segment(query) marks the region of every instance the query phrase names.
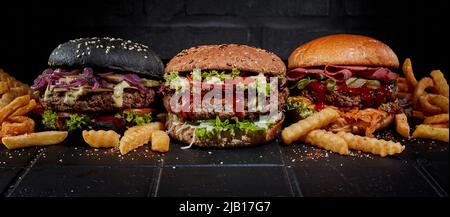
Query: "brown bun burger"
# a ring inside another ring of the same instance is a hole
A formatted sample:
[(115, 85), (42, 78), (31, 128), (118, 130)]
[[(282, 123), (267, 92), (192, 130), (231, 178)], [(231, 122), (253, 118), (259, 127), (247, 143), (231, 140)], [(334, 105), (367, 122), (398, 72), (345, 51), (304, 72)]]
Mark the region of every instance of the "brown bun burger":
[(287, 110), (296, 120), (304, 118), (315, 111), (320, 110), (326, 106), (333, 106), (338, 108), (342, 114), (340, 119), (331, 126), (331, 130), (340, 131), (348, 131), (373, 137), (372, 133), (389, 125), (393, 119), (393, 114), (400, 112), (401, 108), (396, 97), (397, 90), (396, 81), (399, 75), (392, 71), (399, 68), (399, 62), (397, 57), (390, 47), (380, 41), (366, 36), (345, 34), (338, 34), (318, 38), (302, 45), (293, 51), (288, 60), (288, 67), (287, 78), (290, 90), (290, 96), (287, 103)]
[[(187, 144), (202, 147), (212, 147), (221, 148), (247, 146), (265, 143), (274, 139), (280, 130), (284, 119), (283, 111), (288, 94), (288, 90), (285, 82), (279, 82), (278, 89), (278, 114), (267, 118), (268, 112), (256, 111), (247, 111), (247, 97), (245, 101), (245, 112), (236, 111), (235, 106), (231, 112), (225, 112), (209, 111), (203, 107), (198, 111), (192, 111), (192, 101), (188, 111), (174, 111), (169, 103), (175, 94), (188, 90), (193, 84), (193, 78), (199, 75), (203, 86), (207, 81), (211, 86), (202, 87), (201, 93), (202, 98), (213, 88), (223, 90), (231, 87), (224, 84), (224, 79), (237, 77), (248, 78), (256, 82), (260, 80), (269, 81), (269, 77), (275, 77), (285, 81), (286, 68), (281, 59), (274, 54), (265, 50), (245, 45), (226, 44), (222, 45), (208, 45), (193, 47), (182, 51), (173, 58), (167, 65), (165, 69), (165, 82), (161, 91), (164, 96), (164, 105), (169, 114), (166, 123), (169, 135), (173, 138)], [(267, 92), (265, 97), (269, 97), (271, 89), (264, 85), (263, 89)], [(254, 82), (244, 84), (249, 88), (259, 88), (259, 85), (251, 86)], [(232, 84), (233, 90), (244, 83)], [(228, 103), (224, 100), (218, 103), (224, 106)], [(228, 105), (237, 103), (234, 97), (233, 102), (229, 102)]]

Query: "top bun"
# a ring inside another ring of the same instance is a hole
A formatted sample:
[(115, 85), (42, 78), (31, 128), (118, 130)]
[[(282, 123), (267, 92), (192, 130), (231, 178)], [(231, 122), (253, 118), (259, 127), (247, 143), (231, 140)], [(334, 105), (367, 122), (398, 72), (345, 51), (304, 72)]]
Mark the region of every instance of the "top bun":
[(148, 46), (137, 43), (116, 38), (98, 38), (82, 38), (69, 41), (59, 45), (51, 54), (48, 61), (49, 66), (55, 67), (84, 67), (84, 66), (100, 68), (104, 68), (126, 72), (131, 72), (145, 76), (156, 78), (162, 78), (164, 72), (164, 66), (161, 60)]
[(286, 67), (282, 60), (273, 53), (265, 50), (250, 46), (233, 44), (224, 44), (220, 45), (206, 45), (194, 47), (184, 50), (177, 54), (167, 65), (165, 71), (167, 73), (172, 71), (185, 72), (189, 72), (195, 69), (208, 70), (228, 70), (237, 69), (243, 71), (261, 73), (271, 75), (281, 75), (286, 73)]
[(399, 61), (396, 55), (389, 46), (380, 41), (366, 36), (346, 34), (338, 34), (336, 35), (330, 35), (315, 39), (300, 46), (292, 52), (288, 60), (288, 68), (324, 66), (329, 64), (340, 65), (349, 65), (368, 66), (383, 67), (395, 69), (399, 68)]

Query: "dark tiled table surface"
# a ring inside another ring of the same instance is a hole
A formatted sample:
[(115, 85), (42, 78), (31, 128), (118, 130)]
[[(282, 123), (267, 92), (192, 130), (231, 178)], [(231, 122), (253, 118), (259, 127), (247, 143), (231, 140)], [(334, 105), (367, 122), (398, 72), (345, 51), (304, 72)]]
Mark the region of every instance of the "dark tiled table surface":
[(180, 149), (182, 145), (172, 141), (170, 153), (158, 154), (151, 152), (147, 146), (142, 147), (125, 156), (119, 155), (117, 151), (109, 149), (96, 149), (88, 148), (80, 142), (75, 142), (42, 148), (33, 148), (9, 151), (0, 146), (0, 191), (3, 196), (177, 196), (338, 196), (429, 196), (433, 197), (448, 196), (449, 158), (448, 143), (436, 142), (428, 140), (415, 140), (409, 141), (401, 140), (407, 147), (404, 153), (393, 157), (382, 158), (366, 154), (354, 153), (350, 156), (341, 156), (300, 143), (289, 146), (280, 145), (278, 141), (255, 147), (222, 150), (193, 148), (186, 150)]

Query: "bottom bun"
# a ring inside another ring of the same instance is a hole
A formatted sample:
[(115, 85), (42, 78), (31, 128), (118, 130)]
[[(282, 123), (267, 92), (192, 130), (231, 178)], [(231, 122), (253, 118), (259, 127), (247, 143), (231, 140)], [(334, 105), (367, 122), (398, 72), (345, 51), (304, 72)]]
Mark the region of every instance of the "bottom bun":
[(167, 130), (171, 138), (175, 139), (182, 142), (186, 144), (191, 144), (200, 147), (223, 148), (241, 147), (250, 146), (266, 143), (272, 140), (277, 136), (281, 129), (284, 118), (284, 114), (282, 114), (278, 121), (271, 126), (267, 131), (260, 131), (248, 132), (236, 130), (234, 135), (230, 135), (230, 132), (224, 131), (210, 138), (210, 137), (197, 138), (194, 134), (195, 132), (195, 128), (191, 126), (184, 124), (176, 120), (176, 115), (170, 113), (166, 122)]

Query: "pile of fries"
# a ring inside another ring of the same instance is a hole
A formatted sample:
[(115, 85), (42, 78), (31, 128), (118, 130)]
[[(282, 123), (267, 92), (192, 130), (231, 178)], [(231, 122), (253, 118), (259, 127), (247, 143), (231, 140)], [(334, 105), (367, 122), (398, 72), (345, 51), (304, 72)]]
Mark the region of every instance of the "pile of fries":
[[(411, 117), (423, 120), (422, 124), (418, 125), (412, 134), (412, 138), (425, 138), (449, 142), (449, 86), (443, 74), (440, 70), (435, 70), (430, 73), (430, 77), (425, 77), (417, 81), (413, 72), (411, 61), (408, 57), (404, 63), (402, 69), (404, 73), (404, 77), (399, 77), (397, 81), (399, 93), (398, 94), (399, 99), (413, 107), (411, 111), (395, 115), (396, 131), (401, 135), (408, 138), (410, 137), (410, 128), (407, 117)], [(344, 155), (348, 155), (350, 149), (370, 153), (384, 157), (384, 156), (397, 154), (402, 152), (406, 147), (397, 142), (383, 140), (374, 138), (370, 133), (364, 137), (352, 134), (347, 130), (338, 130), (338, 133), (328, 126), (339, 123), (342, 115), (336, 108), (329, 107), (308, 117), (284, 129), (281, 134), (281, 138), (285, 144), (290, 144), (296, 141), (302, 141), (324, 149)]]
[(4, 107), (5, 106), (15, 99), (15, 98), (20, 96), (27, 95), (31, 96), (32, 92), (28, 85), (16, 80), (15, 78), (11, 76), (2, 69), (0, 67), (0, 108)]
[(164, 130), (164, 124), (160, 122), (153, 122), (148, 124), (140, 125), (132, 127), (126, 130), (124, 134), (121, 139), (119, 134), (112, 130), (106, 131), (102, 130), (94, 131), (96, 130), (83, 131), (82, 134), (85, 142), (90, 146), (96, 148), (118, 148), (121, 154), (124, 155), (133, 150), (150, 142), (151, 142), (151, 150), (159, 152), (169, 152), (169, 147), (170, 139), (168, 135)]
[(388, 155), (392, 155), (400, 153), (406, 148), (399, 143), (374, 138), (358, 136), (351, 133), (345, 132), (334, 133), (323, 129), (331, 123), (335, 122), (341, 115), (334, 108), (329, 107), (319, 112), (315, 113), (307, 118), (300, 121), (284, 129), (281, 134), (282, 141), (286, 144), (290, 144), (295, 141), (302, 141), (324, 149), (344, 155), (348, 155), (350, 153), (349, 149), (370, 153), (384, 157)]
[(21, 135), (34, 132), (35, 123), (33, 119), (25, 116), (24, 115), (31, 111), (36, 105), (36, 103), (34, 100), (30, 100), (30, 95), (25, 95), (16, 98), (5, 106), (0, 108), (0, 127), (1, 125), (0, 133), (0, 137)]
[[(400, 77), (397, 82), (399, 90), (398, 97), (401, 99), (408, 102), (412, 107), (412, 111), (407, 113), (410, 117), (423, 120), (423, 124), (418, 125), (412, 135), (413, 138), (425, 138), (449, 142), (449, 85), (443, 74), (440, 70), (434, 70), (430, 73), (430, 77), (425, 77), (418, 81), (415, 76), (413, 70), (411, 61), (408, 57), (404, 63), (402, 69), (405, 77)], [(402, 117), (396, 118), (397, 130), (402, 136), (409, 137), (409, 132), (405, 131), (409, 128), (406, 115)], [(399, 131), (399, 125), (403, 129)], [(398, 120), (404, 123), (397, 123)]]
[(34, 132), (35, 123), (32, 119), (25, 116), (28, 113), (36, 106), (36, 101), (30, 98), (31, 94), (31, 89), (27, 85), (22, 83), (18, 81), (13, 77), (8, 74), (1, 69), (0, 70), (0, 92), (1, 96), (0, 101), (0, 138), (7, 136), (13, 136), (25, 134)]
[(0, 92), (2, 96), (0, 100), (0, 138), (2, 143), (9, 149), (14, 149), (42, 145), (51, 145), (61, 143), (67, 136), (67, 132), (51, 131), (46, 132), (34, 133), (35, 125), (34, 120), (26, 116), (31, 111), (36, 107), (36, 100), (31, 99), (31, 91), (28, 86), (18, 81), (7, 73), (0, 69)]
[[(68, 131), (58, 131), (34, 132), (35, 128), (35, 121), (25, 115), (35, 108), (37, 104), (35, 100), (31, 99), (32, 91), (27, 85), (18, 81), (0, 68), (0, 141), (9, 149), (14, 149), (35, 146), (51, 145), (58, 144), (64, 141), (68, 135)], [(82, 134), (83, 138), (88, 145), (95, 148), (105, 148), (114, 147), (119, 149), (122, 155), (143, 145), (151, 142), (151, 150), (159, 152), (168, 152), (169, 148), (170, 139), (168, 135), (164, 130), (164, 124), (160, 122), (156, 122), (148, 124), (132, 127), (127, 130), (122, 138), (114, 131), (95, 130), (83, 131)]]

